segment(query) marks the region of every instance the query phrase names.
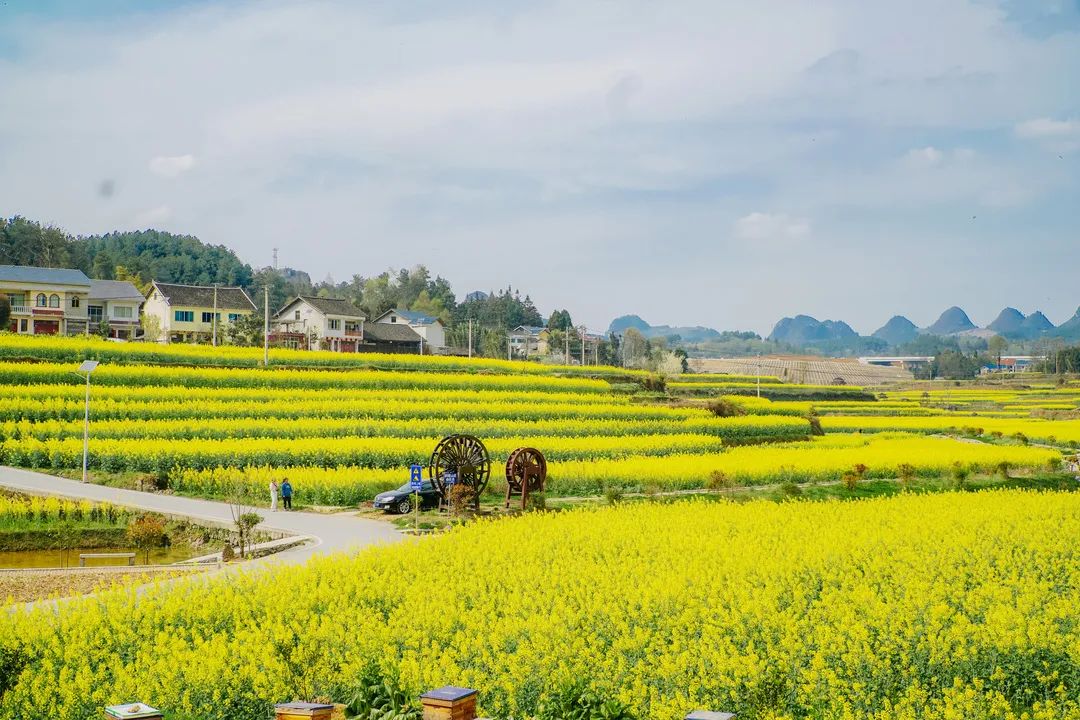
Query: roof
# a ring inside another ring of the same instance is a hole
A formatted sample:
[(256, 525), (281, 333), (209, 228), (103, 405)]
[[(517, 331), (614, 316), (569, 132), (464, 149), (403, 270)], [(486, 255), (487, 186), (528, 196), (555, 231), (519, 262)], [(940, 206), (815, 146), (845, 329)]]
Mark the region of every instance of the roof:
[(0, 265), (0, 281), (52, 284), (89, 287), (91, 282), (82, 271), (77, 269), (53, 268), (45, 268), (29, 266)]
[(410, 325), (430, 325), (441, 321), (424, 313), (416, 311), (402, 310), (396, 308), (387, 311), (378, 317), (375, 322), (378, 322), (391, 313), (396, 314), (407, 320)]
[(512, 334), (527, 334), (531, 336), (537, 336), (542, 332), (546, 330), (547, 328), (539, 326), (526, 326), (522, 325), (515, 328), (512, 332)]
[(419, 344), (422, 340), (419, 334), (406, 325), (383, 323), (369, 323), (364, 326), (364, 337), (366, 341), (396, 343), (414, 343)]
[(139, 289), (128, 281), (105, 280), (90, 280), (89, 300), (125, 300), (142, 302), (145, 298)]
[[(193, 307), (214, 307), (214, 286), (198, 286), (160, 283), (156, 281), (152, 284), (166, 299), (170, 305)], [(256, 306), (243, 289), (238, 287), (217, 287), (217, 308), (225, 310), (255, 310)]]
[(365, 319), (364, 313), (348, 300), (301, 295), (296, 297), (279, 310), (276, 316), (280, 315), (299, 301), (303, 301), (324, 315), (330, 315), (361, 320)]

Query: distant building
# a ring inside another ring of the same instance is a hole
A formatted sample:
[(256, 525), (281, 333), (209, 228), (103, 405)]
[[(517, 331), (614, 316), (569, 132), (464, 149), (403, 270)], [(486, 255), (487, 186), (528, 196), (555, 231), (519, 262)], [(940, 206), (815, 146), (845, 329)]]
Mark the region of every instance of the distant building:
[(465, 296), (464, 302), (474, 302), (486, 300), (489, 296), (486, 292), (477, 290), (469, 293)]
[(859, 357), (858, 362), (865, 365), (870, 365), (886, 367), (896, 367), (908, 370), (923, 367), (930, 364), (935, 359), (931, 356), (871, 356), (867, 357)]
[(1042, 362), (1047, 358), (1040, 356), (1001, 356), (1000, 363), (994, 361), (991, 366), (983, 369), (983, 372), (997, 371), (1010, 372), (1026, 372), (1032, 370), (1035, 364)]
[(416, 332), (423, 340), (425, 346), (432, 350), (440, 350), (446, 346), (445, 337), (445, 330), (442, 322), (438, 319), (419, 312), (396, 309), (391, 309), (376, 318), (375, 322), (381, 324), (387, 324), (406, 325)]
[(256, 310), (255, 304), (242, 288), (182, 285), (155, 282), (144, 306), (144, 314), (158, 318), (162, 332), (161, 342), (205, 342), (210, 340), (213, 330), (215, 306), (219, 330)]
[(135, 339), (139, 329), (140, 309), (145, 300), (144, 296), (131, 282), (110, 280), (91, 280), (87, 309), (91, 332), (96, 332), (102, 323), (107, 323), (109, 337), (121, 339)]
[(356, 352), (363, 341), (365, 317), (360, 310), (347, 300), (298, 295), (274, 315), (272, 341), (291, 347), (308, 347), (310, 339), (314, 338), (323, 349), (341, 352)]
[(375, 323), (367, 323), (364, 329), (363, 342), (360, 349), (377, 352), (400, 353), (420, 353), (423, 341), (420, 335), (410, 326), (403, 324)]
[(527, 357), (538, 354), (547, 354), (549, 349), (550, 332), (547, 328), (538, 326), (522, 326), (517, 327), (509, 333), (509, 341), (512, 354), (521, 357)]
[(13, 332), (29, 334), (63, 335), (85, 333), (87, 329), (87, 303), (92, 283), (82, 271), (75, 269), (44, 268), (25, 266), (0, 265), (0, 292), (6, 295), (11, 306), (9, 329)]

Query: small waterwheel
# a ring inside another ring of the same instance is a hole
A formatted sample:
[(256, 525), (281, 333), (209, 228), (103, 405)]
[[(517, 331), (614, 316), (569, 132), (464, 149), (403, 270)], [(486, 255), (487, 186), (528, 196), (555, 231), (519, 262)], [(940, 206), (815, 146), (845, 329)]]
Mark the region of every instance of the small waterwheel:
[(448, 501), (450, 487), (454, 484), (462, 484), (471, 488), (475, 497), (475, 504), (479, 508), (479, 497), (487, 485), (490, 475), (491, 465), (489, 453), (483, 443), (476, 437), (469, 435), (452, 435), (444, 438), (438, 443), (429, 460), (428, 475), (433, 485), (440, 495), (444, 503)]
[(505, 507), (509, 508), (511, 497), (520, 495), (522, 510), (526, 507), (528, 495), (533, 492), (543, 492), (546, 479), (547, 468), (545, 456), (537, 448), (523, 447), (515, 450), (509, 457), (506, 464), (506, 474), (507, 490)]

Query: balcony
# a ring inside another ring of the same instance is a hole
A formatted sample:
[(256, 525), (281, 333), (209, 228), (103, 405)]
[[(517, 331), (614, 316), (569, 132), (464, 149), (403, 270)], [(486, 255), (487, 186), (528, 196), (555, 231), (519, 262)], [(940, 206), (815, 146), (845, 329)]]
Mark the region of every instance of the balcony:
[(11, 304), (11, 315), (23, 315), (28, 316), (32, 314), (32, 306), (25, 304)]

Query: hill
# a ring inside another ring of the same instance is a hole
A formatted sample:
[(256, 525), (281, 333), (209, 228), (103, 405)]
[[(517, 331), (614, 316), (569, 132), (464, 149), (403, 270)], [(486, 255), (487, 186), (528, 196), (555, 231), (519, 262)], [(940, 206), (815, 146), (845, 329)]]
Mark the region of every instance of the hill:
[(857, 333), (845, 322), (828, 320), (822, 321), (807, 315), (798, 315), (794, 317), (783, 317), (775, 326), (768, 339), (775, 342), (787, 343), (798, 346), (828, 342), (850, 340), (858, 337)]
[(896, 315), (891, 318), (887, 323), (872, 334), (872, 337), (885, 341), (891, 346), (897, 346), (910, 342), (916, 338), (919, 332), (917, 326), (904, 316)]
[(963, 310), (957, 306), (953, 306), (943, 312), (936, 322), (932, 325), (925, 329), (925, 333), (936, 335), (951, 335), (977, 329), (977, 327)]
[(1006, 337), (1014, 337), (1022, 334), (1023, 325), (1026, 319), (1024, 315), (1018, 310), (1011, 307), (1007, 307), (1001, 311), (995, 320), (986, 327), (986, 328)]
[(1053, 337), (1060, 338), (1069, 342), (1080, 341), (1080, 307), (1070, 319), (1047, 334)]
[(1038, 310), (1025, 318), (1021, 328), (1022, 336), (1031, 339), (1037, 338), (1052, 333), (1056, 329), (1054, 325), (1042, 312)]
[(722, 334), (715, 329), (701, 326), (671, 326), (667, 325), (653, 326), (639, 316), (631, 314), (618, 317), (611, 322), (608, 329), (608, 334), (621, 334), (631, 327), (635, 328), (647, 338), (659, 337), (678, 338), (680, 342), (689, 343), (697, 343), (720, 339)]

